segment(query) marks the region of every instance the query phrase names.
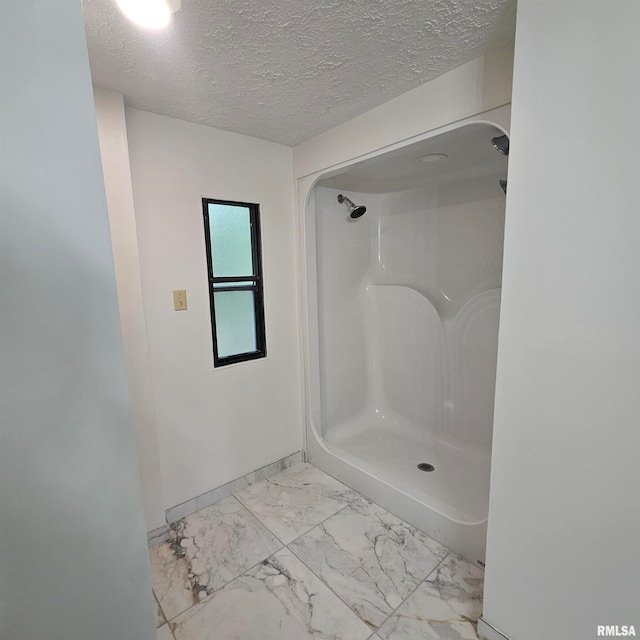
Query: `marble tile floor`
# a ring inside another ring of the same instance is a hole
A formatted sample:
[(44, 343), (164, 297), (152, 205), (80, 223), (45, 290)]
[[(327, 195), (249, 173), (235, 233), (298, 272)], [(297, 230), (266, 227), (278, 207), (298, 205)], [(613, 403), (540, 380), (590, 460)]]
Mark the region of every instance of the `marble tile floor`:
[(157, 640), (391, 640), (477, 640), (476, 622), (481, 612), (483, 572), (432, 539), (309, 464), (298, 464), (182, 519), (171, 526), (171, 539), (150, 548), (152, 582), (157, 608)]

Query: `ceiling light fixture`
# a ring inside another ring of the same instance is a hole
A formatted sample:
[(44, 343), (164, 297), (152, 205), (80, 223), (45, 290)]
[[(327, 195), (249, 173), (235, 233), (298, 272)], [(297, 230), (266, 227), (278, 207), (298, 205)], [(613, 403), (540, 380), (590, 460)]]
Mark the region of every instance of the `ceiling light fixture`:
[(167, 27), (171, 22), (173, 14), (179, 10), (181, 6), (181, 0), (116, 0), (118, 6), (124, 15), (135, 24), (148, 29), (157, 30)]
[(418, 157), (416, 160), (424, 163), (428, 163), (435, 162), (443, 160), (447, 158), (447, 154), (439, 154), (429, 154)]

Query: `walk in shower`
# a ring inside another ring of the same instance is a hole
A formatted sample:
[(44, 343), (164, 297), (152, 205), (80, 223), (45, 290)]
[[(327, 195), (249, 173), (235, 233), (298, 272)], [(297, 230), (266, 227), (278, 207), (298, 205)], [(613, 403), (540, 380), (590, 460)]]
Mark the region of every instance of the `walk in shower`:
[[(483, 561), (488, 507), (496, 359), (500, 301), (508, 141), (501, 129), (477, 121), (318, 177), (306, 196), (305, 229), (308, 327), (307, 338), (309, 424), (306, 432), (309, 460), (472, 560)], [(366, 212), (352, 218), (353, 207), (366, 207)]]

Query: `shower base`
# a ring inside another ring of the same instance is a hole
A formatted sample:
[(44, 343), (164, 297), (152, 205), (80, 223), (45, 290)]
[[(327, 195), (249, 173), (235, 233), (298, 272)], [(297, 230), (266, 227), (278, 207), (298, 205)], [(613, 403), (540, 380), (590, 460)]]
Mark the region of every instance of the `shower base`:
[[(469, 450), (451, 443), (431, 437), (414, 424), (397, 422), (389, 423), (374, 417), (357, 419), (337, 426), (327, 432), (325, 443), (339, 455), (354, 464), (371, 468), (377, 477), (415, 497), (443, 515), (460, 523), (475, 524), (485, 521), (488, 513), (490, 466), (490, 456), (488, 451)], [(430, 472), (421, 471), (417, 466), (422, 463), (433, 465), (434, 470)]]

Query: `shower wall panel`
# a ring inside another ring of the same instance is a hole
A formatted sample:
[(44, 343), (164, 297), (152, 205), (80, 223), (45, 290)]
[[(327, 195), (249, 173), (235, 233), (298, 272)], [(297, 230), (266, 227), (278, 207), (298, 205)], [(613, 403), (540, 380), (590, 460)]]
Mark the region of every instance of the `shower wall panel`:
[(321, 187), (315, 189), (319, 319), (322, 431), (343, 435), (341, 430), (373, 427), (373, 421), (383, 421), (388, 428), (461, 445), (475, 445), (488, 453), (491, 441), (504, 219), (504, 196), (495, 180), (479, 179), (383, 194), (348, 192), (349, 198), (368, 207), (366, 215), (355, 221), (348, 220), (347, 211), (337, 201), (338, 190)]
[(499, 318), (501, 295), (500, 289), (491, 289), (473, 297), (461, 308), (451, 325), (450, 336), (451, 406), (452, 410), (450, 436), (471, 447), (478, 452), (484, 454), (490, 453), (492, 439)]
[[(315, 189), (317, 274), (318, 294), (318, 335), (320, 354), (320, 399), (323, 433), (355, 416), (364, 410), (367, 404), (369, 374), (367, 370), (368, 356), (365, 349), (364, 327), (365, 317), (362, 298), (375, 249), (375, 220), (367, 214), (356, 221), (350, 221), (346, 208), (337, 202), (338, 191), (319, 187)], [(356, 200), (362, 195), (350, 192), (349, 196)]]
[(428, 298), (436, 308), (444, 322), (451, 320), (464, 304), (479, 292), (501, 287), (502, 243), (504, 228), (504, 195), (496, 181), (490, 182), (486, 179), (431, 186), (398, 193), (386, 194), (380, 211), (379, 258), (374, 278), (377, 283), (401, 284), (414, 288)]
[(372, 374), (372, 395), (377, 403), (376, 408), (387, 422), (402, 420), (434, 433), (442, 424), (444, 336), (442, 324), (439, 315), (427, 298), (409, 287), (389, 285), (371, 285), (367, 287), (369, 329), (367, 333), (369, 353), (373, 359)]
[[(428, 434), (454, 443), (479, 445), (488, 452), (491, 440), (502, 257), (502, 242), (504, 223), (504, 197), (496, 183), (480, 180), (426, 187), (398, 193), (385, 194), (375, 215), (378, 219), (377, 247), (371, 282), (378, 287), (393, 285), (386, 295), (377, 297), (375, 320), (381, 333), (375, 339), (382, 346), (371, 345), (371, 349), (385, 349), (381, 394), (393, 411), (412, 423), (419, 423)], [(433, 373), (436, 361), (438, 374)]]

